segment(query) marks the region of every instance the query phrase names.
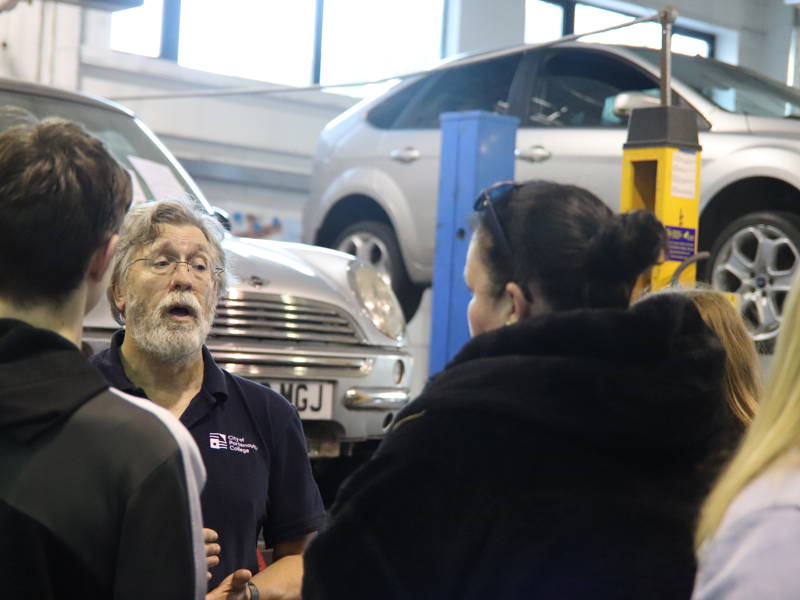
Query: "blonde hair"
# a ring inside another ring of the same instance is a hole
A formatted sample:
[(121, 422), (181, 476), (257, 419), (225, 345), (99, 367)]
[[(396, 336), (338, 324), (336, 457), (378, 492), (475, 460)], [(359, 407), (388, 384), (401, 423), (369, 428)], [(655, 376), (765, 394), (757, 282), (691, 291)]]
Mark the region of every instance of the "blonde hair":
[(731, 411), (745, 427), (752, 422), (761, 394), (761, 369), (755, 344), (741, 316), (727, 296), (711, 289), (696, 288), (680, 290), (693, 302), (705, 323), (715, 333), (722, 343), (726, 353), (724, 381), (724, 391)]
[(784, 304), (782, 327), (778, 340), (771, 370), (772, 374), (764, 397), (754, 419), (734, 457), (717, 482), (703, 506), (695, 536), (695, 542), (698, 547), (716, 532), (727, 510), (738, 494), (753, 480), (789, 451), (800, 445), (800, 352), (800, 286), (795, 284)]
[[(723, 384), (723, 389), (729, 408), (744, 428), (749, 426), (752, 421), (762, 393), (761, 368), (755, 344), (741, 316), (727, 296), (710, 288), (699, 285), (694, 288), (672, 287), (655, 292), (655, 294), (676, 293), (687, 297), (692, 301), (706, 325), (711, 329), (721, 342), (726, 353)], [(649, 293), (644, 295), (641, 300), (654, 294)]]

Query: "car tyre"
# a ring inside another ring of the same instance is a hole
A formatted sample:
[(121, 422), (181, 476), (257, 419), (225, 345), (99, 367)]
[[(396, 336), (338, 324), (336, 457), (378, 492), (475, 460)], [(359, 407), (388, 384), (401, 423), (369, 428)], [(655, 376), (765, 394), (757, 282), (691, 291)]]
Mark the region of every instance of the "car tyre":
[(406, 321), (410, 321), (418, 309), (424, 288), (415, 284), (410, 280), (404, 264), (394, 230), (387, 224), (376, 221), (362, 221), (348, 227), (338, 235), (332, 247), (354, 255), (365, 263), (371, 265), (392, 287), (402, 307)]
[(735, 220), (723, 230), (714, 242), (707, 265), (707, 279), (714, 288), (739, 295), (739, 309), (760, 353), (772, 354), (780, 328), (783, 306), (800, 263), (800, 216), (786, 212), (759, 212), (746, 215)]

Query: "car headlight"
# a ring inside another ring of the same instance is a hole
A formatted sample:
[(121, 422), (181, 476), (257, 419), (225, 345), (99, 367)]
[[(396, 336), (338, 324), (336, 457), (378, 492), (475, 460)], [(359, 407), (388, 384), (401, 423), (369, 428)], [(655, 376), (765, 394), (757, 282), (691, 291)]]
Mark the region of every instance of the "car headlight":
[(350, 283), (361, 306), (362, 310), (379, 331), (394, 339), (400, 339), (403, 335), (405, 327), (405, 321), (400, 304), (390, 286), (370, 267), (355, 261), (351, 263), (350, 274)]

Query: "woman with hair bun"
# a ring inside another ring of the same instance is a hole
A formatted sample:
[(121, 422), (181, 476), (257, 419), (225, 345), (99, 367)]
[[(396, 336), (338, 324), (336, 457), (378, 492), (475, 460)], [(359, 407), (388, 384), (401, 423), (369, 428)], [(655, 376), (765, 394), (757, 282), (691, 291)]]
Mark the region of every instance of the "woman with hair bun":
[(677, 599), (690, 597), (695, 568), (692, 533), (697, 509), (715, 473), (709, 465), (731, 441), (730, 431), (739, 431), (722, 390), (724, 351), (689, 300), (679, 295), (658, 295), (629, 308), (636, 279), (659, 260), (665, 241), (663, 226), (647, 211), (616, 216), (593, 194), (579, 187), (538, 181), (523, 183), (501, 183), (484, 190), (476, 200), (477, 224), (468, 252), (464, 278), (473, 295), (467, 313), (472, 339), (401, 413), (375, 455), (341, 487), (327, 528), (308, 546), (303, 599), (351, 598), (480, 599), (492, 598), (625, 599)]

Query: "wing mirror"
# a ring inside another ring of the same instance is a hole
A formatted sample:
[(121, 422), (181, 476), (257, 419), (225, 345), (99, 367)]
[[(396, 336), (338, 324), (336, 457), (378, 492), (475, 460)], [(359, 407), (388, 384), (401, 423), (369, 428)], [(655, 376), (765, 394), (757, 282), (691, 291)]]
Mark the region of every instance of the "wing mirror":
[(632, 91), (630, 92), (623, 92), (615, 96), (613, 103), (613, 112), (616, 117), (623, 119), (627, 119), (633, 109), (657, 106), (660, 106), (660, 98), (646, 93)]
[(232, 228), (230, 217), (228, 212), (223, 209), (216, 206), (212, 206), (214, 217), (220, 222), (226, 231), (230, 232)]

